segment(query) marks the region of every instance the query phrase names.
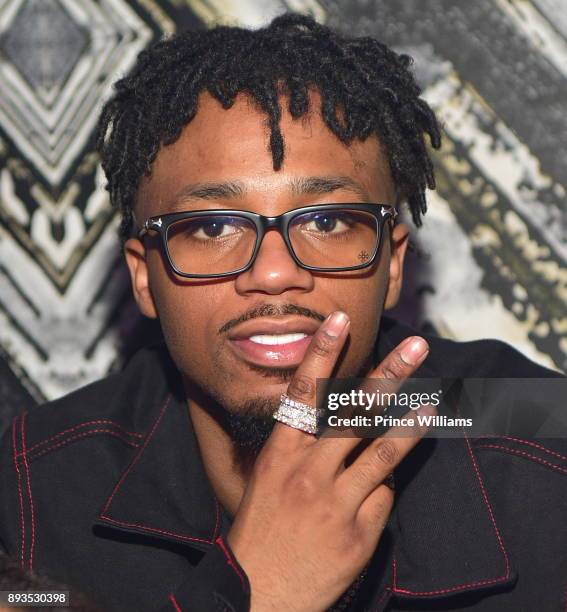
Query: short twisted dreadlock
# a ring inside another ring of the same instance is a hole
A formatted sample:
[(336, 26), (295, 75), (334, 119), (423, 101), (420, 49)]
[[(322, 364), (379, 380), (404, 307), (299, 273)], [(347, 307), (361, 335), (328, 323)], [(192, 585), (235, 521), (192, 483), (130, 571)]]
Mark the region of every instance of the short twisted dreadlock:
[(401, 198), (408, 202), (415, 225), (421, 225), (421, 214), (426, 211), (425, 188), (435, 188), (433, 167), (426, 148), (424, 134), (428, 134), (433, 148), (440, 147), (440, 130), (433, 112), (424, 100), (409, 68), (412, 61), (409, 56), (397, 54), (381, 43), (369, 37), (357, 38), (344, 37), (306, 16), (295, 14), (284, 14), (274, 19), (267, 27), (256, 30), (223, 26), (204, 31), (183, 33), (158, 43), (141, 53), (131, 74), (116, 83), (114, 96), (105, 105), (99, 122), (97, 144), (107, 178), (111, 201), (122, 213), (121, 235), (124, 239), (131, 235), (133, 222), (132, 211), (140, 179), (150, 173), (152, 163), (161, 146), (175, 142), (184, 127), (196, 114), (199, 94), (207, 91), (228, 110), (239, 92), (248, 93), (266, 115), (270, 133), (269, 147), (275, 171), (281, 167), (284, 157), (284, 141), (279, 126), (282, 111), (278, 95), (283, 91), (289, 95), (289, 112), (295, 119), (309, 111), (309, 88), (318, 88), (322, 99), (321, 114), (328, 128), (345, 144), (376, 134), (386, 150), (393, 178)]

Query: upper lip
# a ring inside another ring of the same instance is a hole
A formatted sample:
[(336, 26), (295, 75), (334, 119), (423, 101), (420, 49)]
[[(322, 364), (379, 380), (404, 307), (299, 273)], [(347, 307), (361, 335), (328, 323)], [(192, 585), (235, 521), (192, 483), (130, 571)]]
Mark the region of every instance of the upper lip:
[(246, 339), (254, 335), (266, 334), (271, 335), (275, 335), (293, 333), (304, 333), (308, 335), (313, 335), (320, 326), (322, 322), (303, 317), (287, 317), (278, 319), (273, 318), (269, 319), (252, 319), (239, 324), (232, 329), (228, 335), (230, 340), (239, 340)]

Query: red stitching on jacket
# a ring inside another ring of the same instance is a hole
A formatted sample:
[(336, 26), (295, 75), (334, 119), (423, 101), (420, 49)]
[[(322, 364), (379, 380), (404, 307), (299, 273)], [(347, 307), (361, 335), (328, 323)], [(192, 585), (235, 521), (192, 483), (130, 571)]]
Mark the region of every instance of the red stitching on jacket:
[(13, 419), (12, 433), (13, 455), (13, 462), (17, 477), (18, 491), (20, 511), (20, 529), (21, 533), (20, 552), (20, 565), (23, 570), (24, 566), (24, 547), (25, 527), (24, 516), (23, 499), (21, 483), (21, 476), (17, 460), (16, 429), (18, 416)]
[(405, 589), (400, 589), (396, 588), (395, 593), (418, 595), (426, 595), (443, 594), (453, 592), (464, 588), (471, 587), (481, 586), (496, 583), (502, 581), (506, 576), (502, 576), (497, 578), (469, 583), (448, 588), (431, 591), (412, 591)]
[(497, 449), (517, 455), (526, 457), (544, 465), (548, 466), (553, 469), (559, 471), (563, 473), (567, 473), (567, 469), (540, 458), (536, 456), (521, 450), (515, 449), (500, 445), (480, 444), (482, 445), (477, 445), (477, 448), (490, 448)]
[(395, 556), (393, 556), (392, 567), (393, 579), (393, 583), (392, 588), (395, 593), (397, 590), (397, 585), (396, 587), (397, 581), (397, 564)]
[(215, 525), (213, 533), (212, 540), (210, 541), (215, 541), (217, 537), (218, 529), (219, 531), (220, 519), (220, 504), (217, 498), (215, 496), (216, 514)]
[(506, 570), (505, 575), (499, 578), (508, 578), (510, 571), (510, 565), (509, 558), (495, 520), (492, 508), (487, 495), (479, 468), (476, 459), (472, 450), (471, 444), (463, 427), (463, 432), (468, 451), (480, 486), (485, 503), (487, 506), (492, 524), (500, 547), (505, 558)]
[(158, 533), (169, 536), (175, 537), (184, 541), (195, 541), (210, 544), (214, 543), (217, 534), (219, 529), (220, 521), (220, 505), (216, 499), (216, 519), (213, 537), (211, 540), (188, 536), (175, 532), (168, 531), (138, 523), (133, 523), (124, 521), (120, 521), (101, 514), (101, 518), (121, 526), (128, 527), (137, 527), (152, 532)]
[(35, 518), (33, 501), (31, 489), (31, 479), (29, 466), (26, 455), (25, 434), (25, 428), (24, 424), (26, 412), (21, 417), (21, 434), (22, 452), (23, 462), (25, 467), (28, 493), (30, 506), (31, 520), (31, 538), (29, 562), (29, 569), (33, 570), (33, 558), (35, 543)]
[(143, 444), (118, 482), (108, 499), (102, 511), (101, 516), (103, 516), (107, 511), (116, 493), (121, 486), (133, 467), (135, 466), (154, 434), (156, 429), (160, 422), (170, 402), (171, 396), (168, 395), (161, 409), (159, 414)]
[(549, 454), (557, 457), (563, 460), (567, 461), (567, 456), (561, 454), (557, 452), (547, 448), (542, 445), (526, 440), (508, 436), (501, 436), (502, 438), (514, 441), (528, 445), (539, 449)]
[(473, 587), (491, 584), (501, 581), (503, 577), (499, 577), (495, 579), (488, 579), (486, 580), (463, 584), (448, 588), (431, 591), (412, 591), (408, 589), (401, 589), (396, 586), (396, 572), (397, 564), (394, 556), (393, 561), (393, 592), (396, 593), (418, 595), (429, 595), (449, 593), (458, 590), (468, 587)]
[(173, 594), (169, 594), (169, 599), (175, 611), (176, 612), (182, 612), (182, 611), (176, 599)]
[(182, 540), (202, 542), (205, 543), (210, 544), (214, 543), (210, 540), (188, 536), (174, 532), (169, 531), (156, 528), (139, 523), (134, 523), (113, 519), (105, 515), (101, 515), (100, 518), (104, 519), (104, 520), (117, 525), (127, 527), (138, 527), (148, 531), (158, 533), (163, 535), (172, 536)]
[(168, 396), (164, 402), (159, 414), (143, 444), (122, 476), (106, 502), (100, 515), (101, 519), (120, 526), (139, 528), (152, 532), (174, 537), (184, 541), (202, 542), (212, 545), (220, 523), (220, 507), (216, 499), (217, 506), (216, 508), (217, 512), (215, 530), (212, 540), (188, 536), (138, 523), (123, 521), (111, 518), (106, 514), (110, 506), (115, 495), (132, 469), (138, 461), (155, 432), (171, 400), (171, 396)]
[(104, 429), (94, 429), (87, 432), (84, 432), (67, 438), (57, 443), (43, 449), (28, 457), (30, 461), (39, 457), (57, 448), (67, 444), (75, 440), (100, 433), (105, 433), (118, 438), (126, 444), (135, 448), (139, 447), (140, 443), (131, 441), (124, 437), (120, 434), (112, 430)]
[(499, 531), (497, 527), (492, 508), (489, 501), (478, 465), (474, 456), (470, 442), (463, 428), (464, 438), (482, 493), (498, 542), (504, 556), (505, 560), (506, 571), (504, 575), (493, 579), (488, 579), (471, 583), (467, 583), (448, 588), (431, 591), (424, 591), (418, 592), (407, 589), (401, 589), (396, 587), (396, 562), (394, 557), (393, 563), (394, 581), (393, 591), (399, 593), (417, 595), (430, 595), (448, 593), (466, 588), (491, 584), (499, 582), (508, 578), (510, 573), (510, 562)]
[(374, 607), (374, 612), (378, 612), (378, 607), (384, 600), (389, 593), (390, 593), (392, 589), (388, 586), (386, 586), (384, 591), (379, 599), (375, 602)]
[(143, 438), (143, 434), (129, 431), (116, 422), (109, 419), (99, 419), (85, 422), (64, 430), (37, 443), (28, 449), (28, 455), (41, 446), (49, 442), (66, 434), (89, 425), (96, 425), (100, 424), (111, 425), (121, 430), (127, 435), (135, 437)]
[(246, 581), (244, 577), (235, 562), (232, 556), (224, 542), (222, 536), (220, 536), (214, 541), (219, 547), (222, 551), (225, 557), (227, 563), (234, 571), (238, 576), (241, 582), (243, 589), (246, 589)]

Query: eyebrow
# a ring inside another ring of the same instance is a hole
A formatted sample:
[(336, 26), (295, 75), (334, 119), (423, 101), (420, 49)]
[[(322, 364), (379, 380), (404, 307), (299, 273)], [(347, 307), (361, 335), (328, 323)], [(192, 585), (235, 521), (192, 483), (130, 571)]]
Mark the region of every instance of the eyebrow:
[(294, 195), (319, 194), (326, 194), (341, 189), (353, 192), (364, 200), (370, 199), (367, 192), (362, 185), (350, 177), (346, 176), (313, 176), (311, 177), (303, 177), (291, 180), (291, 190)]
[[(353, 193), (364, 201), (369, 201), (369, 194), (362, 185), (350, 177), (346, 176), (312, 176), (306, 177), (292, 178), (288, 184), (289, 191), (295, 196), (332, 193), (337, 190), (345, 190)], [(174, 206), (178, 206), (188, 201), (193, 201), (227, 199), (233, 199), (245, 197), (248, 192), (244, 184), (240, 181), (234, 181), (197, 183), (186, 185), (176, 195), (173, 201)]]

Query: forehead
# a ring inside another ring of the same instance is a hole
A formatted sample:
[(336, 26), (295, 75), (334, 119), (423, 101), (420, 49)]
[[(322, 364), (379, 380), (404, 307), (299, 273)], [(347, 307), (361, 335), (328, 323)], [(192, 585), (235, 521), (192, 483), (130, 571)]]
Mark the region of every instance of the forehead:
[(172, 144), (161, 148), (153, 164), (151, 176), (142, 178), (137, 199), (137, 212), (142, 216), (165, 213), (175, 207), (176, 196), (188, 185), (236, 181), (244, 185), (246, 194), (243, 200), (259, 197), (267, 208), (284, 197), (294, 180), (308, 177), (341, 176), (351, 178), (366, 189), (370, 201), (393, 202), (395, 192), (386, 157), (376, 137), (372, 136), (363, 141), (356, 140), (348, 146), (341, 142), (326, 126), (320, 112), (321, 98), (314, 90), (310, 95), (310, 114), (294, 120), (286, 109), (288, 100), (283, 96), (279, 98), (282, 111), (280, 126), (284, 141), (284, 162), (279, 170), (275, 172), (269, 145), (270, 132), (266, 116), (247, 95), (239, 94), (230, 109), (225, 109), (209, 93), (201, 94), (197, 112), (192, 121), (184, 127), (178, 140)]

